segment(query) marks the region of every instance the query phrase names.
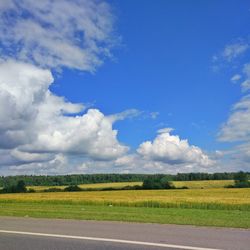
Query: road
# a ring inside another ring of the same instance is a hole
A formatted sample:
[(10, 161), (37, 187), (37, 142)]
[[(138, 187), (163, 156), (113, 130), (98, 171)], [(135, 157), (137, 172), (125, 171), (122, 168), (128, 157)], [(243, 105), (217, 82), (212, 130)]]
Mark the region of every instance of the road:
[(122, 250), (130, 250), (134, 249), (138, 250), (173, 249), (206, 250), (220, 249), (227, 250), (249, 250), (250, 242), (250, 230), (222, 228), (213, 228), (189, 226), (149, 224), (131, 223), (109, 222), (82, 221), (74, 220), (42, 219), (26, 218), (4, 217), (0, 217), (0, 250), (7, 250), (75, 250), (81, 249), (96, 250), (111, 250), (115, 249)]

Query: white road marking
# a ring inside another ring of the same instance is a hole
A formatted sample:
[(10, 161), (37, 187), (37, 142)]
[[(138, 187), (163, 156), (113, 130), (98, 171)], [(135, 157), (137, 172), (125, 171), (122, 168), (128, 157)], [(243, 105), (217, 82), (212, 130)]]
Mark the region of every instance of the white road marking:
[(62, 238), (71, 239), (85, 240), (96, 241), (109, 242), (118, 243), (129, 244), (140, 245), (157, 247), (168, 248), (182, 249), (189, 250), (221, 250), (223, 249), (206, 248), (200, 247), (196, 247), (180, 245), (168, 244), (158, 243), (146, 242), (138, 241), (134, 241), (118, 239), (105, 238), (93, 237), (78, 236), (66, 235), (54, 234), (40, 233), (30, 232), (14, 231), (0, 230), (0, 233), (14, 234), (25, 235), (37, 236), (48, 237)]

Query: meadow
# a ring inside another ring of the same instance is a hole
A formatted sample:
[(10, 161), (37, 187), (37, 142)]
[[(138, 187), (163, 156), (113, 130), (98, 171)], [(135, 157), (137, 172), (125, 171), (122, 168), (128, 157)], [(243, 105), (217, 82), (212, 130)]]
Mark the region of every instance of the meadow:
[[(196, 225), (219, 226), (250, 228), (250, 188), (243, 189), (233, 188), (234, 189), (223, 188), (224, 186), (232, 183), (232, 181), (188, 181), (190, 182), (174, 183), (177, 185), (189, 186), (189, 189), (151, 190), (125, 190), (103, 191), (65, 192), (52, 192), (50, 193), (42, 192), (42, 187), (37, 187), (39, 192), (33, 193), (11, 194), (0, 194), (0, 215), (22, 216), (56, 218), (88, 219), (97, 220), (113, 220), (163, 223), (188, 224)], [(128, 183), (108, 183), (104, 184), (99, 184), (81, 185), (81, 187), (86, 188), (121, 187), (128, 185)], [(129, 183), (133, 185), (137, 185), (140, 183)]]

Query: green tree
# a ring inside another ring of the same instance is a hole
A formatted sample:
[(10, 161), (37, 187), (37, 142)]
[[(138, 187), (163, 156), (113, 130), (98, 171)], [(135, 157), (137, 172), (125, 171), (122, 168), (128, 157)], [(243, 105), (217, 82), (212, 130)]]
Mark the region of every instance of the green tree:
[(27, 189), (24, 181), (23, 180), (19, 180), (16, 186), (16, 192), (18, 193), (22, 193), (27, 192)]
[(173, 184), (169, 181), (167, 177), (158, 176), (156, 175), (151, 175), (153, 176), (148, 176), (143, 182), (142, 188), (145, 189), (169, 189), (174, 188)]
[(246, 188), (250, 187), (250, 182), (248, 181), (248, 177), (247, 173), (245, 173), (241, 171), (239, 172), (234, 175), (235, 187), (240, 188)]

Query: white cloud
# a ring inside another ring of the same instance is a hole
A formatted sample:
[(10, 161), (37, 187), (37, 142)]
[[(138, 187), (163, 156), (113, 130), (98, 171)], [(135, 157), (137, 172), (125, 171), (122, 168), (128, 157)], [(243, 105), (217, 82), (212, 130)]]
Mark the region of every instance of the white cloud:
[(71, 169), (70, 170), (68, 159), (65, 155), (61, 154), (55, 154), (53, 158), (45, 162), (38, 162), (34, 161), (30, 162), (16, 165), (12, 165), (7, 168), (4, 169), (4, 174), (7, 175), (29, 174), (38, 175), (49, 175), (47, 174), (54, 175), (59, 173), (61, 174), (65, 173), (63, 174), (69, 173)]
[(127, 110), (126, 110), (122, 112), (108, 116), (109, 120), (112, 122), (123, 120), (129, 118), (133, 118), (138, 116), (142, 114), (142, 112), (136, 109), (129, 109)]
[(160, 129), (156, 132), (159, 134), (165, 133), (169, 133), (173, 131), (175, 129), (171, 128), (163, 128), (161, 129)]
[(224, 125), (222, 127), (219, 133), (219, 140), (224, 141), (230, 142), (235, 141), (245, 141), (250, 140), (250, 95), (246, 95), (237, 103), (233, 106), (232, 111), (228, 119)]
[(63, 0), (57, 1), (45, 0), (41, 1), (25, 0), (10, 0), (6, 1), (1, 1), (0, 8), (0, 40), (2, 47), (1, 56), (15, 58), (22, 61), (34, 63), (40, 66), (48, 68), (58, 68), (65, 67), (88, 71), (94, 71), (96, 67), (102, 63), (105, 56), (110, 56), (110, 48), (114, 45), (115, 41), (113, 34), (113, 18), (110, 6), (104, 2), (95, 0), (91, 1), (85, 0)]
[(0, 63), (0, 148), (9, 150), (11, 162), (15, 159), (22, 162), (43, 161), (48, 158), (51, 159), (51, 154), (57, 154), (62, 153), (79, 155), (98, 160), (111, 160), (121, 156), (127, 152), (128, 147), (120, 144), (117, 139), (117, 131), (112, 129), (113, 122), (110, 118), (105, 116), (98, 110), (94, 109), (90, 109), (83, 115), (77, 114), (83, 111), (84, 107), (82, 104), (74, 104), (66, 101), (50, 92), (49, 87), (53, 80), (50, 71), (41, 69), (31, 65), (10, 60), (5, 62)]
[(156, 119), (159, 115), (161, 113), (157, 112), (152, 112), (149, 114), (152, 119)]
[(237, 42), (235, 43), (229, 44), (225, 47), (223, 52), (222, 53), (222, 57), (229, 62), (230, 62), (234, 59), (243, 54), (248, 48), (249, 50), (249, 45), (247, 43), (241, 42)]
[(159, 130), (159, 133), (153, 142), (149, 141), (143, 142), (139, 147), (137, 151), (141, 155), (147, 159), (154, 161), (163, 162), (171, 165), (176, 164), (184, 164), (192, 166), (192, 164), (197, 164), (201, 166), (209, 166), (213, 163), (206, 154), (198, 147), (189, 144), (187, 140), (182, 140), (176, 135), (171, 135), (170, 133), (172, 129), (167, 128)]
[(245, 80), (241, 83), (242, 91), (245, 92), (249, 90), (250, 90), (250, 63), (248, 63), (244, 65), (243, 70), (242, 70), (245, 76)]
[(231, 81), (234, 83), (240, 80), (241, 79), (241, 75), (237, 74), (235, 74), (235, 75), (231, 77)]

